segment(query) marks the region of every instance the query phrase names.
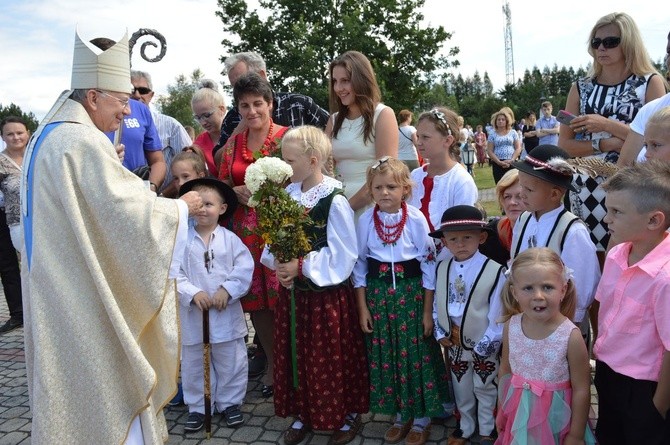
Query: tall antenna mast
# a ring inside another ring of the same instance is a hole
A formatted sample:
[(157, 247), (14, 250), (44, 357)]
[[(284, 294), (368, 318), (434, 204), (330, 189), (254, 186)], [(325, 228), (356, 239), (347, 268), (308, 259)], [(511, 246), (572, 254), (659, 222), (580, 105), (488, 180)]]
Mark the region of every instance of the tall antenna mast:
[(505, 45), (505, 64), (506, 84), (514, 84), (515, 81), (514, 68), (512, 34), (511, 10), (508, 0), (503, 0), (502, 10), (505, 17), (504, 37)]

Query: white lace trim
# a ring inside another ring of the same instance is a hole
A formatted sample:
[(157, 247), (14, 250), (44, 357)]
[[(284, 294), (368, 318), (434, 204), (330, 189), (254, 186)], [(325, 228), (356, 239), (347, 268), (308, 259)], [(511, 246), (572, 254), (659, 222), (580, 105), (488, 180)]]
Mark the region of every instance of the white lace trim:
[(301, 191), (302, 183), (293, 183), (287, 186), (287, 190), (290, 195), (300, 201), (303, 206), (309, 209), (313, 208), (321, 199), (328, 196), (337, 188), (342, 188), (342, 183), (336, 179), (326, 176), (325, 175), (323, 181), (310, 189), (304, 193)]

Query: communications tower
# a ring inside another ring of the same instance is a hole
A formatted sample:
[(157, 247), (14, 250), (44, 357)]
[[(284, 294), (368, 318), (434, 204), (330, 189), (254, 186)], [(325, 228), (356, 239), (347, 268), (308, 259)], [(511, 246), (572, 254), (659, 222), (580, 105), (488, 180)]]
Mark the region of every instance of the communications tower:
[(512, 33), (511, 8), (508, 0), (503, 0), (503, 4), (502, 8), (505, 19), (504, 33), (505, 49), (505, 64), (506, 84), (512, 84), (515, 82), (513, 54)]

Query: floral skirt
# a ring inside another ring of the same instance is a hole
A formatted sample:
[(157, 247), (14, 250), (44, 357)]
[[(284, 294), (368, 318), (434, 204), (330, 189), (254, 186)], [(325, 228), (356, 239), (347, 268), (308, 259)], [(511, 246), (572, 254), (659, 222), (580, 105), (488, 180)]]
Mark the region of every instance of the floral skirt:
[(395, 288), (383, 278), (370, 278), (368, 275), (366, 296), (368, 305), (373, 321), (373, 333), (366, 335), (366, 339), (370, 374), (370, 410), (376, 413), (394, 415), (400, 412), (403, 419), (440, 416), (444, 414), (444, 403), (449, 399), (447, 385), (449, 377), (446, 371), (440, 347), (432, 335), (424, 338), (422, 322), (424, 301), (424, 292), (420, 277), (398, 279)]
[(298, 386), (294, 389), (290, 328), (290, 291), (282, 287), (275, 308), (274, 339), (274, 403), (276, 415), (281, 417), (298, 416), (302, 422), (318, 430), (334, 430), (342, 428), (346, 413), (366, 413), (369, 408), (369, 389), (368, 372), (363, 335), (359, 324), (353, 289), (348, 283), (319, 292), (295, 290), (296, 314), (296, 331)]

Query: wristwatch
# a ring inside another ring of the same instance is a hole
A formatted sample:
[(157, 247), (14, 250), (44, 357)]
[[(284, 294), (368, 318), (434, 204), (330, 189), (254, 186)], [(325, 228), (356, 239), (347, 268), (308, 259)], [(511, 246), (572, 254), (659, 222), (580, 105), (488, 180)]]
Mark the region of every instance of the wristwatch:
[(591, 142), (594, 153), (601, 153), (600, 146), (600, 139), (592, 139)]

